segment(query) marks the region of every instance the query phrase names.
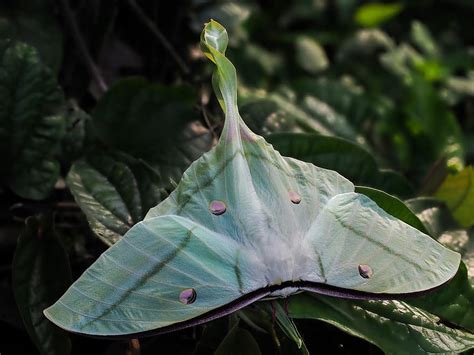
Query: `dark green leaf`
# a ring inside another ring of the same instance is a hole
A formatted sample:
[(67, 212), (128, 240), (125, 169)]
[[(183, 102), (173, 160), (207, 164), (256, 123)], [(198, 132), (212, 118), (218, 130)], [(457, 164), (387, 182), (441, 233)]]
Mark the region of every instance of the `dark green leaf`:
[(255, 128), (257, 134), (266, 134), (276, 132), (305, 132), (318, 133), (330, 135), (333, 134), (330, 128), (324, 125), (287, 97), (279, 93), (263, 94), (259, 94), (255, 92), (248, 92), (242, 96), (243, 102), (241, 106), (242, 116), (247, 123), (253, 128)]
[(337, 58), (345, 63), (350, 63), (351, 59), (353, 61), (358, 59), (363, 61), (363, 66), (367, 65), (367, 61), (375, 57), (378, 53), (387, 51), (395, 46), (393, 39), (386, 33), (376, 28), (372, 28), (370, 29), (362, 29), (356, 32), (349, 38), (342, 43), (337, 54)]
[(42, 354), (53, 355), (65, 355), (70, 353), (71, 347), (69, 337), (65, 332), (48, 321), (43, 314), (43, 310), (56, 301), (65, 291), (72, 281), (68, 257), (54, 230), (52, 216), (28, 217), (24, 230), (20, 235), (12, 266), (13, 272), (12, 279), (15, 299), (21, 314), (25, 327), (34, 343)]
[(236, 324), (227, 335), (217, 349), (214, 355), (260, 355), (261, 353), (260, 349), (256, 341), (249, 331), (241, 328)]
[(448, 326), (453, 327), (462, 327), (474, 333), (474, 289), (471, 285), (467, 273), (466, 265), (462, 262), (460, 268), (454, 278), (449, 283), (433, 293), (410, 301), (408, 303), (437, 315), (441, 318), (440, 323), (444, 323)]
[(279, 302), (274, 302), (275, 311), (275, 315), (277, 323), (280, 327), (285, 335), (290, 339), (293, 340), (303, 355), (309, 355), (309, 352), (304, 341), (297, 328), (295, 324), (291, 318), (289, 318), (287, 311)]
[(122, 153), (102, 154), (96, 153), (76, 162), (72, 167), (67, 178), (67, 183), (77, 202), (86, 216), (93, 231), (108, 245), (115, 243), (131, 226), (142, 220), (150, 208), (156, 206), (161, 200), (163, 196), (163, 191), (160, 187), (161, 182), (157, 173), (144, 162)]
[[(364, 125), (368, 122), (377, 120), (381, 115), (386, 114), (385, 108), (380, 103), (361, 92), (361, 88), (353, 84), (343, 83), (339, 81), (331, 80), (324, 78), (319, 80), (301, 79), (295, 81), (292, 85), (299, 99), (304, 99), (304, 97), (313, 97), (325, 103), (335, 112), (344, 118), (346, 124), (353, 128), (352, 131), (362, 132)], [(344, 138), (351, 140), (356, 140), (360, 137), (348, 137), (341, 135)]]
[(283, 155), (309, 162), (321, 167), (335, 170), (353, 182), (360, 185), (366, 185), (386, 191), (391, 194), (403, 197), (410, 196), (413, 192), (409, 183), (400, 175), (392, 171), (384, 170), (379, 169), (372, 155), (360, 147), (348, 141), (339, 138), (310, 134), (298, 134), (282, 133), (280, 134), (273, 134), (267, 137), (269, 142)]
[(412, 75), (412, 81), (407, 91), (407, 100), (405, 108), (407, 115), (407, 126), (410, 131), (420, 142), (420, 146), (426, 146), (426, 140), (431, 144), (425, 148), (424, 161), (429, 161), (431, 154), (431, 159), (435, 160), (441, 157), (446, 157), (448, 166), (459, 169), (463, 165), (464, 155), (464, 149), (462, 143), (460, 126), (454, 115), (440, 97), (432, 85), (418, 75)]
[(193, 109), (195, 98), (193, 90), (186, 86), (175, 86), (169, 87), (156, 84), (151, 84), (142, 78), (129, 78), (119, 82), (106, 93), (98, 104), (93, 114), (93, 120), (94, 130), (98, 138), (114, 149), (123, 151), (142, 159), (159, 168), (163, 176), (163, 183), (167, 183), (169, 177), (179, 180), (180, 175), (187, 166), (210, 148), (212, 141), (211, 136), (208, 131), (196, 123), (197, 116)]
[(267, 135), (271, 133), (284, 132), (297, 132), (300, 130), (297, 124), (297, 120), (295, 116), (284, 110), (280, 109), (278, 104), (270, 98), (262, 98), (260, 99), (249, 100), (240, 106), (240, 114), (250, 128), (255, 132), (262, 135)]
[(58, 113), (63, 104), (63, 97), (50, 70), (43, 65), (36, 50), (25, 44), (17, 43), (9, 45), (1, 55), (0, 72), (0, 151), (5, 152), (1, 171), (6, 178), (6, 182), (15, 193), (25, 198), (40, 199), (47, 197), (54, 185), (59, 175), (59, 164), (55, 156), (58, 151), (60, 141), (65, 132), (65, 119)]
[(60, 27), (51, 12), (54, 5), (53, 1), (47, 0), (40, 1), (22, 0), (4, 1), (0, 4), (0, 39), (10, 39), (16, 41), (24, 42), (34, 47), (39, 51), (41, 58), (46, 65), (52, 69), (55, 73), (59, 72), (62, 59), (63, 36)]
[(194, 355), (204, 355), (213, 354), (226, 335), (228, 328), (228, 317), (223, 317), (225, 318), (220, 318), (206, 324), (202, 327), (204, 328), (200, 338), (196, 345), (194, 352)]
[[(302, 86), (298, 86), (298, 98), (290, 88), (284, 87), (280, 88), (280, 93), (260, 94), (262, 93), (248, 93), (244, 94), (244, 103), (241, 107), (241, 114), (245, 121), (259, 134), (265, 134), (283, 132), (299, 132), (318, 133), (326, 135), (337, 136), (344, 138), (369, 148), (364, 138), (352, 127), (347, 118), (325, 102), (316, 97), (311, 90), (303, 90)], [(358, 110), (352, 108), (352, 115), (356, 114)]]
[(289, 306), (290, 316), (294, 318), (317, 319), (331, 324), (350, 334), (364, 339), (378, 346), (387, 354), (437, 354), (455, 353), (467, 350), (474, 347), (474, 335), (470, 333), (449, 327), (441, 324), (439, 318), (422, 310), (400, 301), (352, 301), (323, 296), (314, 296), (307, 294), (301, 294), (291, 298)]

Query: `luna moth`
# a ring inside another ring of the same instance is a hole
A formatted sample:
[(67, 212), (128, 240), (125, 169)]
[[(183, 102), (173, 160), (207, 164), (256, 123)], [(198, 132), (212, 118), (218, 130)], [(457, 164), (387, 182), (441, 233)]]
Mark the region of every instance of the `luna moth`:
[(346, 298), (379, 299), (395, 298), (408, 294), (416, 294), (442, 285), (453, 277), (460, 263), (460, 255), (446, 248), (425, 234), (388, 214), (369, 198), (354, 192), (354, 185), (336, 172), (281, 155), (261, 137), (253, 133), (245, 124), (238, 112), (236, 70), (225, 55), (228, 39), (227, 31), (218, 22), (212, 21), (205, 25), (200, 39), (204, 54), (216, 65), (213, 81), (219, 101), (225, 113), (225, 124), (219, 141), (213, 149), (194, 162), (184, 173), (177, 187), (168, 198), (149, 211), (144, 220), (133, 227), (115, 244), (102, 254), (65, 293), (55, 304), (45, 310), (46, 317), (60, 327), (70, 331), (97, 336), (134, 336), (163, 333), (199, 324), (226, 315), (258, 300), (289, 296), (298, 292), (306, 291)]

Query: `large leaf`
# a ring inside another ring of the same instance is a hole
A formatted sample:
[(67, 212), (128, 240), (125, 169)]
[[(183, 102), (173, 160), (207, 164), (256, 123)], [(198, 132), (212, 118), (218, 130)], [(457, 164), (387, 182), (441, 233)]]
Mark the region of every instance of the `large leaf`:
[(458, 169), (463, 166), (464, 154), (464, 150), (462, 142), (460, 125), (453, 113), (448, 108), (432, 85), (424, 79), (419, 76), (414, 74), (407, 91), (406, 103), (404, 109), (407, 115), (407, 127), (418, 141), (420, 146), (425, 148), (426, 154), (425, 161), (435, 160), (441, 157), (446, 157), (448, 165)]
[(290, 301), (289, 308), (290, 316), (294, 318), (317, 319), (331, 324), (348, 333), (366, 340), (378, 346), (387, 354), (437, 354), (455, 353), (467, 350), (474, 347), (474, 335), (470, 333), (449, 327), (441, 323), (439, 318), (418, 308), (411, 306), (404, 302), (398, 301), (352, 301), (322, 296), (314, 296), (306, 294), (302, 294), (293, 297)]
[(60, 28), (56, 20), (51, 13), (51, 9), (54, 5), (53, 0), (16, 0), (14, 1), (3, 1), (0, 5), (0, 37), (28, 43), (39, 51), (41, 58), (48, 66), (56, 72), (58, 72), (60, 68), (62, 57), (63, 36)]
[(243, 91), (242, 96), (243, 101), (242, 108), (242, 116), (258, 134), (266, 134), (276, 132), (286, 132), (290, 131), (297, 132), (304, 132), (319, 133), (329, 135), (334, 134), (331, 128), (326, 126), (313, 117), (296, 103), (280, 93), (272, 93), (268, 94), (264, 93), (251, 91), (247, 92)]
[[(346, 122), (345, 125), (352, 127), (352, 131), (362, 132), (364, 126), (373, 121), (378, 120), (381, 116), (386, 115), (386, 108), (377, 100), (362, 92), (361, 88), (353, 84), (344, 83), (340, 81), (331, 80), (326, 78), (315, 80), (306, 78), (297, 80), (291, 85), (300, 99), (307, 97), (314, 97), (328, 105), (334, 112), (343, 117)], [(359, 140), (360, 144), (360, 137), (347, 137), (340, 134), (343, 137), (352, 140)], [(332, 120), (331, 125), (335, 124)]]
[(54, 185), (59, 175), (59, 164), (55, 156), (58, 150), (60, 140), (64, 134), (65, 120), (61, 115), (56, 115), (63, 104), (63, 97), (50, 70), (43, 65), (36, 50), (26, 44), (16, 43), (7, 45), (6, 50), (0, 52), (0, 150), (3, 154), (3, 162), (0, 170), (10, 188), (17, 194), (25, 198), (40, 199), (47, 197)]
[(460, 224), (466, 227), (474, 224), (474, 169), (471, 165), (456, 175), (449, 175), (443, 182), (435, 193), (435, 196), (446, 203), (456, 219)]
[[(363, 29), (359, 30), (354, 33), (340, 45), (337, 55), (337, 59), (346, 63), (362, 58), (361, 65), (366, 66), (368, 61), (373, 60), (378, 53), (386, 51), (395, 46), (393, 39), (385, 32), (376, 28), (369, 29)], [(366, 68), (371, 70), (374, 68)]]
[(220, 318), (206, 324), (202, 327), (203, 329), (199, 340), (196, 344), (193, 355), (206, 355), (213, 354), (227, 334), (229, 326), (229, 320), (226, 316), (225, 318)]
[(80, 160), (73, 165), (67, 177), (68, 186), (82, 210), (86, 215), (90, 225), (96, 235), (109, 245), (114, 243), (136, 223), (142, 220), (150, 208), (157, 205), (163, 196), (163, 191), (160, 186), (161, 182), (158, 173), (142, 161), (122, 153), (113, 154), (96, 154)]
[(165, 183), (169, 177), (177, 180), (187, 166), (210, 148), (212, 141), (209, 132), (196, 123), (197, 116), (193, 109), (195, 98), (193, 90), (187, 86), (176, 86), (168, 87), (156, 84), (151, 84), (142, 78), (129, 78), (119, 82), (107, 92), (98, 104), (93, 114), (93, 120), (94, 130), (98, 137), (109, 146), (145, 160), (151, 164), (160, 168)]
[(236, 324), (230, 331), (219, 346), (215, 352), (215, 355), (260, 355), (261, 353), (260, 349), (256, 341), (250, 332), (240, 327)]
[[(349, 121), (346, 116), (340, 113), (329, 104), (319, 98), (310, 91), (304, 91), (298, 86), (298, 97), (290, 88), (282, 87), (279, 92), (274, 92), (267, 94), (260, 92), (247, 92), (243, 91), (244, 104), (242, 106), (242, 116), (251, 128), (255, 129), (259, 134), (265, 134), (281, 132), (298, 132), (317, 133), (334, 136), (338, 136), (360, 144), (369, 149), (365, 139), (354, 128)], [(358, 109), (351, 111), (351, 115), (355, 115)]]
[(68, 335), (62, 330), (56, 327), (47, 320), (43, 314), (44, 308), (49, 306), (65, 291), (72, 281), (68, 257), (54, 230), (52, 216), (39, 216), (28, 218), (24, 229), (20, 235), (12, 266), (13, 272), (12, 280), (16, 303), (20, 311), (25, 327), (34, 343), (40, 352), (45, 355), (65, 355), (70, 353), (71, 347)]
[(337, 171), (344, 176), (360, 185), (366, 185), (380, 189), (392, 194), (403, 197), (410, 196), (413, 192), (409, 183), (400, 175), (392, 171), (384, 170), (379, 169), (376, 162), (371, 154), (354, 144), (345, 140), (339, 138), (310, 134), (298, 134), (283, 133), (269, 135), (268, 140), (281, 154), (312, 163), (318, 166)]

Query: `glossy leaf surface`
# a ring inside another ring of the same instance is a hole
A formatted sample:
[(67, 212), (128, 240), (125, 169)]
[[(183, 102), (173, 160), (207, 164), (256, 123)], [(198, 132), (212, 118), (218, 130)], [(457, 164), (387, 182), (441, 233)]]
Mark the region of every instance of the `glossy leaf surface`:
[(142, 220), (149, 209), (161, 201), (164, 194), (161, 184), (160, 176), (144, 162), (123, 153), (100, 154), (82, 159), (73, 164), (67, 178), (67, 183), (77, 202), (85, 214), (94, 233), (108, 245), (112, 245), (136, 223)]
[(65, 132), (65, 119), (59, 114), (63, 103), (63, 96), (52, 73), (41, 61), (38, 53), (34, 48), (22, 43), (1, 42), (0, 50), (0, 150), (4, 155), (4, 162), (0, 170), (7, 185), (17, 194), (25, 198), (34, 199), (42, 199), (48, 196), (59, 176), (60, 165), (55, 156), (59, 149), (59, 143)]
[(289, 307), (290, 316), (295, 318), (316, 319), (329, 323), (352, 335), (362, 338), (376, 345), (388, 354), (435, 354), (458, 353), (474, 347), (474, 335), (468, 332), (448, 327), (440, 322), (439, 318), (420, 309), (400, 301), (350, 301), (322, 296), (308, 295), (297, 295), (291, 299)]

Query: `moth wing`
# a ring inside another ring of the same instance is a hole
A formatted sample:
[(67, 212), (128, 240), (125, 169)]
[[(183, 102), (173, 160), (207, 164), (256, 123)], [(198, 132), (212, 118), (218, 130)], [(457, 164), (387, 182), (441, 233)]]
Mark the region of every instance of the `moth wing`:
[(234, 241), (207, 229), (185, 218), (177, 216), (166, 216), (149, 219), (137, 224), (120, 240), (99, 257), (54, 305), (45, 310), (45, 315), (58, 326), (70, 331), (99, 336), (108, 336), (141, 333), (191, 320), (217, 309), (264, 285), (258, 277), (261, 266), (252, 254)]
[(460, 254), (450, 250), (420, 231), (388, 214), (369, 198), (360, 194), (351, 192), (338, 195), (331, 199), (314, 221), (306, 237), (319, 258), (327, 284), (332, 286), (377, 294), (403, 294), (423, 291), (439, 286), (453, 277), (457, 270), (460, 262)]

